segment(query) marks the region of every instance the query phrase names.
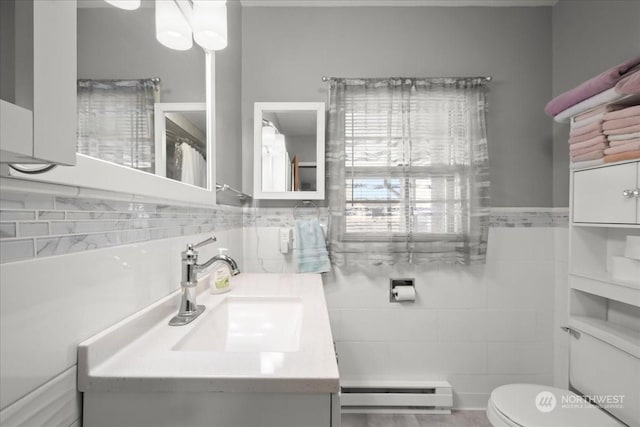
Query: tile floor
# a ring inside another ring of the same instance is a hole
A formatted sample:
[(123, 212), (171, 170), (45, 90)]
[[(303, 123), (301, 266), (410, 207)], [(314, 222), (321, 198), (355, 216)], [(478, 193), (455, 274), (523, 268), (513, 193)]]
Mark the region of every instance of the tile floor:
[(374, 414), (370, 415), (360, 414), (342, 414), (342, 427), (491, 427), (484, 411), (453, 411), (451, 415), (418, 415)]

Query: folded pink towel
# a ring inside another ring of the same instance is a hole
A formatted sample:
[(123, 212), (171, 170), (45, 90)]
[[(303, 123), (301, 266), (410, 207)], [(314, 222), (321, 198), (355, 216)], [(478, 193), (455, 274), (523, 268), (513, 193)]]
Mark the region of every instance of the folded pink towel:
[(613, 106), (605, 105), (604, 105), (574, 116), (574, 121), (580, 121), (584, 120), (601, 113), (606, 113), (610, 111), (612, 111)]
[(634, 106), (628, 107), (615, 111), (607, 112), (603, 117), (604, 120), (614, 120), (634, 116), (640, 116), (640, 105), (636, 105)]
[(571, 145), (570, 148), (570, 155), (572, 158), (580, 155), (589, 153), (595, 150), (605, 150), (608, 146), (604, 143), (599, 143), (588, 147), (579, 149), (571, 150)]
[(598, 131), (602, 130), (602, 122), (600, 121), (595, 121), (595, 122), (588, 124), (584, 126), (573, 129), (570, 132), (570, 136), (577, 136), (585, 134), (595, 130), (599, 130)]
[(595, 130), (588, 133), (582, 135), (574, 136), (570, 136), (569, 141), (570, 144), (581, 142), (597, 137), (603, 134), (601, 130)]
[(640, 55), (639, 55), (611, 68), (592, 78), (584, 82), (578, 86), (552, 99), (545, 107), (545, 112), (550, 116), (554, 116), (566, 109), (584, 100), (613, 87), (635, 67), (640, 64)]
[(575, 156), (571, 156), (571, 161), (576, 162), (578, 161), (593, 160), (603, 157), (603, 151), (604, 150), (600, 149), (598, 150), (594, 150), (587, 153)]
[(631, 126), (640, 125), (640, 115), (634, 116), (611, 120), (606, 121), (602, 123), (602, 129), (607, 130), (623, 128)]
[(607, 136), (608, 141), (630, 140), (631, 139), (640, 138), (640, 132), (634, 132), (630, 133), (613, 135), (611, 135)]
[(569, 144), (569, 148), (571, 152), (572, 151), (589, 147), (602, 143), (607, 143), (607, 138), (603, 135), (601, 135), (596, 137), (582, 142), (578, 142)]
[(640, 150), (636, 150), (634, 151), (629, 151), (621, 153), (609, 155), (604, 157), (604, 159), (605, 163), (616, 162), (626, 160), (630, 160), (638, 158), (640, 158)]
[(607, 135), (627, 134), (628, 133), (640, 132), (640, 125), (632, 125), (634, 126), (630, 126), (621, 128), (612, 129), (604, 131), (603, 132)]
[(611, 141), (609, 142), (609, 146), (612, 147), (622, 146), (627, 144), (636, 143), (640, 143), (640, 138), (633, 138), (635, 139), (621, 140), (615, 141)]
[(626, 144), (608, 148), (604, 150), (605, 155), (614, 154), (625, 152), (629, 151), (640, 150), (640, 142), (631, 142)]
[(640, 94), (640, 70), (639, 70), (625, 77), (617, 83), (615, 87), (615, 91), (621, 94), (627, 95), (636, 94)]

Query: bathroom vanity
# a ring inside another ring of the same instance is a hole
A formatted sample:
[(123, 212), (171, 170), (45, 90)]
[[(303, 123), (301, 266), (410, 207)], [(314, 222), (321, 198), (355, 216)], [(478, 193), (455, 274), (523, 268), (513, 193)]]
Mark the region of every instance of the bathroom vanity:
[(207, 289), (199, 294), (197, 303), (206, 305), (205, 313), (188, 325), (175, 327), (167, 324), (178, 308), (180, 292), (174, 293), (80, 344), (78, 352), (78, 388), (83, 394), (83, 425), (87, 427), (115, 426), (214, 426), (235, 427), (246, 426), (279, 427), (292, 426), (340, 426), (339, 375), (320, 274), (241, 274), (232, 278), (233, 289), (226, 294), (210, 295)]

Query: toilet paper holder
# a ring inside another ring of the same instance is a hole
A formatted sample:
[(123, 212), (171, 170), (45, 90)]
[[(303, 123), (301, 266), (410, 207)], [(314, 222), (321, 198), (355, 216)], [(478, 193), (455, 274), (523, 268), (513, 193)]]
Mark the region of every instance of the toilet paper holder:
[(394, 303), (407, 302), (405, 301), (400, 301), (396, 299), (396, 288), (407, 287), (411, 287), (415, 292), (415, 278), (390, 278), (389, 285), (389, 301)]

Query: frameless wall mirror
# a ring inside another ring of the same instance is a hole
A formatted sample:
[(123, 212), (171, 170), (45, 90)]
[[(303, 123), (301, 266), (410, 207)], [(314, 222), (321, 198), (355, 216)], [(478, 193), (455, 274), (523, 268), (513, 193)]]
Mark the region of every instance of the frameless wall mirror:
[(77, 13), (78, 33), (78, 120), (77, 153), (211, 190), (210, 170), (209, 165), (211, 148), (206, 130), (206, 87), (205, 52), (195, 43), (190, 49), (179, 51), (165, 47), (156, 39), (156, 2), (144, 0), (137, 10), (125, 10), (114, 7), (104, 1), (79, 0)]
[(313, 200), (324, 199), (324, 188), (325, 178), (324, 174), (325, 132), (325, 103), (307, 102), (257, 102), (254, 107), (254, 199), (270, 199)]

